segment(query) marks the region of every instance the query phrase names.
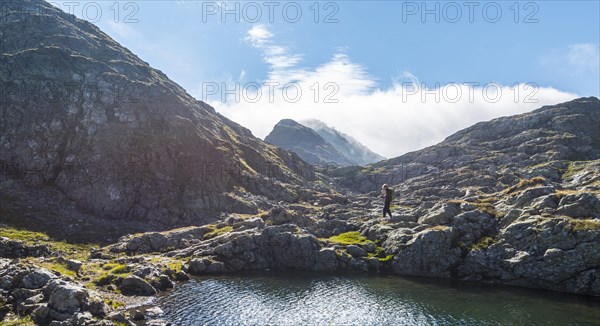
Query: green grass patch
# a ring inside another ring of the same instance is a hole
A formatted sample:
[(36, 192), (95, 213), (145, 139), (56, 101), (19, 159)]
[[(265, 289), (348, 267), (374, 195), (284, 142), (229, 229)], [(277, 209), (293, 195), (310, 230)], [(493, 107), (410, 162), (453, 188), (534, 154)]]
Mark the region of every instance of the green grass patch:
[(85, 275), (91, 279), (91, 282), (87, 283), (88, 287), (99, 286), (105, 286), (113, 283), (118, 277), (124, 278), (132, 274), (127, 266), (128, 265), (111, 262), (103, 265), (95, 265), (91, 264), (85, 267)]
[(22, 241), (27, 244), (31, 245), (32, 244), (37, 244), (41, 241), (50, 241), (49, 237), (45, 234), (40, 232), (36, 232), (8, 227), (0, 227), (0, 236)]
[(118, 266), (110, 270), (110, 273), (115, 274), (124, 274), (129, 272), (128, 267), (125, 265), (120, 265), (122, 266)]
[(327, 241), (340, 244), (347, 245), (360, 245), (365, 244), (373, 242), (367, 238), (363, 236), (357, 231), (352, 231), (333, 236), (327, 239)]
[(233, 229), (233, 227), (228, 225), (220, 228), (218, 228), (206, 234), (207, 237), (210, 238), (216, 237), (232, 231)]
[(600, 230), (600, 221), (598, 220), (587, 220), (573, 219), (569, 221), (569, 224), (572, 230), (576, 232), (581, 231), (587, 231)]
[(36, 325), (32, 319), (31, 320), (31, 316), (27, 316), (25, 317), (20, 317), (15, 319), (3, 320), (0, 323), (3, 326), (34, 326)]
[(581, 162), (569, 162), (566, 169), (563, 173), (562, 178), (563, 180), (570, 179), (575, 175), (580, 172), (585, 168), (585, 164)]
[(99, 286), (105, 286), (112, 283), (116, 278), (115, 276), (107, 273), (101, 275), (96, 277), (91, 283), (94, 285)]
[(125, 303), (117, 300), (109, 299), (105, 299), (104, 302), (109, 306), (116, 310), (117, 309), (118, 309), (125, 306)]
[(380, 258), (385, 257), (385, 251), (383, 247), (377, 246), (374, 253), (368, 253), (368, 258), (376, 257)]
[(380, 262), (386, 262), (391, 260), (392, 258), (393, 260), (394, 255), (390, 255), (392, 254), (388, 255), (382, 258), (378, 258)]
[(505, 194), (509, 194), (532, 187), (545, 183), (545, 178), (541, 177), (533, 177), (535, 178), (527, 179), (522, 179), (515, 185), (508, 188), (503, 191)]
[(75, 278), (77, 276), (75, 272), (69, 269), (66, 263), (53, 262), (53, 261), (48, 260), (46, 261), (41, 261), (37, 263), (36, 264), (49, 270), (57, 272), (63, 275), (70, 276), (68, 277)]
[(484, 250), (486, 249), (495, 242), (495, 239), (492, 237), (487, 236), (489, 237), (484, 237), (481, 239), (476, 243), (470, 246), (469, 250)]
[(182, 271), (183, 265), (181, 261), (173, 261), (167, 265), (166, 270), (170, 270), (174, 272), (174, 273), (178, 273)]
[(373, 253), (368, 253), (368, 258), (378, 258), (380, 262), (385, 262), (390, 260), (395, 256), (393, 255), (386, 255), (383, 247), (377, 246), (375, 252)]
[(4, 227), (0, 227), (0, 236), (10, 238), (10, 239), (22, 241), (25, 245), (46, 245), (51, 251), (56, 252), (69, 259), (87, 260), (90, 252), (91, 248), (98, 248), (98, 245), (94, 244), (74, 244), (63, 241), (54, 240), (44, 233), (3, 226)]

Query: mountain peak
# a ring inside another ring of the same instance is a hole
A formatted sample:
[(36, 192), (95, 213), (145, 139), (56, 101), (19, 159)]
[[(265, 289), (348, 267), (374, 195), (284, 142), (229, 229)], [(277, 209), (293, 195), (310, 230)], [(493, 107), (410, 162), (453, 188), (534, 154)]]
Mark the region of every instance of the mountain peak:
[(309, 119), (301, 121), (302, 124), (314, 130), (322, 137), (331, 144), (349, 160), (355, 165), (364, 165), (374, 163), (385, 159), (386, 158), (372, 151), (354, 138), (332, 127), (317, 119)]
[(276, 124), (270, 134), (266, 136), (265, 141), (276, 146), (293, 151), (303, 159), (309, 163), (314, 164), (350, 165), (351, 163), (334, 147), (325, 140), (315, 131), (291, 119), (283, 119)]

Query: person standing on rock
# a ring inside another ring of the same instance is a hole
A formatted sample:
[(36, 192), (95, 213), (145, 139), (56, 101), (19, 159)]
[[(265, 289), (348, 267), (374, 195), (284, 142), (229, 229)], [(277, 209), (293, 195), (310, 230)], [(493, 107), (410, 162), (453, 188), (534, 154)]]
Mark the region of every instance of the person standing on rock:
[(383, 217), (385, 217), (387, 212), (389, 215), (391, 219), (393, 217), (392, 216), (390, 208), (391, 202), (393, 198), (394, 192), (387, 184), (383, 184), (382, 189), (382, 198), (386, 198), (384, 200)]

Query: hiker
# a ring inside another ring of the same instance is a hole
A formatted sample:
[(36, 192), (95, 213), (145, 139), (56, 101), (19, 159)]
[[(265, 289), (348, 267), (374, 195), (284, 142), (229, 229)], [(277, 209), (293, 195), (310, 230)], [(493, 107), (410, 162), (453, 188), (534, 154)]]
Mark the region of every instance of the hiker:
[(382, 198), (385, 198), (384, 203), (383, 213), (383, 217), (385, 217), (387, 212), (389, 215), (391, 219), (392, 217), (391, 211), (390, 209), (390, 205), (393, 198), (394, 192), (387, 184), (383, 184), (382, 189)]

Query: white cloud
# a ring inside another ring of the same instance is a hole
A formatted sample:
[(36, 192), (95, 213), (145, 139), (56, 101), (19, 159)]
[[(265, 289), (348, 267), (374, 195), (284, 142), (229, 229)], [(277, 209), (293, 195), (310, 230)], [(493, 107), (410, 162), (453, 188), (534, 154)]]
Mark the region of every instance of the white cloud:
[(249, 29), (246, 36), (246, 40), (251, 41), (254, 46), (258, 47), (260, 46), (266, 42), (271, 38), (273, 37), (273, 34), (270, 32), (268, 30), (264, 25), (255, 25), (257, 26), (253, 26), (250, 30)]
[(600, 43), (577, 43), (561, 49), (550, 52), (541, 58), (540, 63), (544, 66), (553, 69), (570, 76), (582, 75), (586, 75), (592, 72), (598, 74), (600, 63)]
[(245, 40), (250, 42), (254, 47), (263, 51), (263, 58), (268, 65), (274, 70), (281, 70), (290, 68), (298, 64), (301, 60), (301, 55), (295, 54), (291, 54), (287, 48), (273, 43), (272, 39), (274, 35), (263, 25), (255, 25), (246, 34)]
[(583, 68), (584, 69), (593, 69), (598, 70), (600, 63), (600, 44), (583, 43), (581, 44), (570, 45), (567, 56), (567, 60), (570, 65)]
[[(377, 80), (369, 75), (365, 67), (354, 62), (344, 53), (335, 54), (329, 61), (313, 69), (298, 67), (300, 56), (291, 53), (289, 49), (274, 42), (274, 35), (263, 25), (253, 27), (248, 33), (246, 39), (263, 52), (264, 60), (271, 70), (265, 83), (278, 83), (275, 87), (264, 86), (258, 90), (238, 83), (240, 95), (237, 102), (232, 95), (227, 97), (228, 102), (209, 102), (222, 114), (252, 130), (257, 137), (264, 138), (279, 120), (285, 118), (300, 120), (313, 118), (318, 119), (352, 136), (376, 152), (388, 157), (393, 157), (437, 143), (453, 133), (472, 124), (497, 117), (527, 112), (547, 104), (554, 104), (577, 98), (576, 94), (565, 93), (553, 88), (520, 84), (517, 88), (496, 84), (448, 84), (436, 89), (423, 85), (410, 71), (395, 77), (392, 86), (383, 89), (378, 87)], [(296, 97), (296, 90), (301, 90), (301, 96)]]

